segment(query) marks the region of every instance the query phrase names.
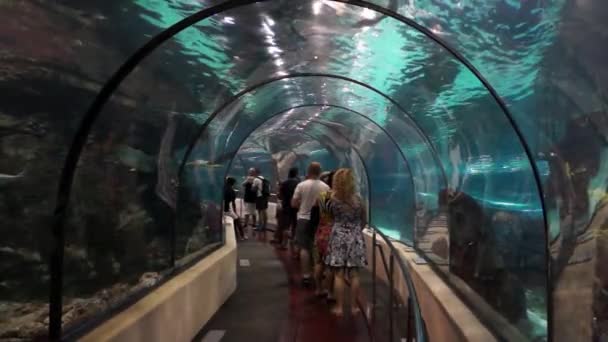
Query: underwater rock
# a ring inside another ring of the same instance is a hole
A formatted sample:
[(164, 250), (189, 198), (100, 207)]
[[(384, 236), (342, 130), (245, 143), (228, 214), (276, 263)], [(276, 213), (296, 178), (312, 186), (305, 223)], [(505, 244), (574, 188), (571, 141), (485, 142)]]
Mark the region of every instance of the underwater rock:
[(140, 278), (138, 283), (133, 289), (133, 291), (138, 291), (144, 288), (149, 288), (154, 286), (160, 281), (161, 277), (159, 273), (155, 272), (145, 272)]
[(0, 254), (3, 258), (12, 256), (20, 258), (25, 261), (32, 262), (41, 262), (41, 257), (39, 253), (34, 251), (30, 251), (22, 248), (14, 249), (10, 247), (0, 247)]
[(20, 303), (2, 302), (0, 305), (0, 314), (2, 318), (0, 326), (0, 340), (14, 339), (16, 341), (29, 341), (37, 337), (45, 334), (47, 330), (48, 324), (43, 322), (48, 315), (48, 304), (36, 303)]
[(185, 255), (193, 253), (203, 248), (208, 243), (205, 232), (206, 228), (199, 224), (194, 230), (192, 236), (187, 240), (185, 251)]
[(120, 213), (119, 218), (119, 223), (118, 230), (139, 230), (144, 228), (142, 227), (153, 221), (146, 211), (137, 204), (132, 203), (128, 205), (127, 210)]

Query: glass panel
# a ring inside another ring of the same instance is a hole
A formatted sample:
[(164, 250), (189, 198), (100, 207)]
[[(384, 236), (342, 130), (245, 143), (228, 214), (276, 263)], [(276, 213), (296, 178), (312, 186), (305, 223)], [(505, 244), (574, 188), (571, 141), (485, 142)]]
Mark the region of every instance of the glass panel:
[(175, 177), (171, 175), (176, 166), (171, 157), (177, 131), (189, 124), (179, 113), (156, 111), (142, 104), (134, 108), (126, 108), (113, 100), (96, 125), (83, 152), (76, 175), (70, 205), (70, 214), (66, 228), (66, 244), (64, 264), (64, 322), (66, 329), (118, 306), (131, 296), (152, 286), (159, 282), (171, 265), (171, 229), (174, 223), (175, 191)]
[[(6, 1), (0, 3), (0, 18), (3, 23), (0, 35), (0, 50), (2, 54), (0, 66), (0, 174), (0, 231), (2, 238), (0, 253), (2, 279), (0, 287), (0, 339), (12, 339), (32, 340), (38, 335), (46, 335), (48, 330), (49, 258), (52, 245), (50, 226), (57, 196), (59, 178), (66, 154), (82, 115), (105, 81), (134, 48), (142, 44), (148, 37), (135, 34), (134, 21), (125, 21), (126, 14), (119, 9), (132, 9), (134, 5), (103, 2), (96, 3), (39, 1)], [(82, 253), (83, 246), (66, 250), (66, 262), (79, 264), (87, 269), (87, 256)], [(127, 107), (132, 98), (125, 96), (114, 102)], [(67, 313), (74, 307), (69, 299), (64, 307)], [(108, 20), (110, 11), (115, 14), (116, 23)], [(130, 26), (128, 40), (124, 35), (126, 23)], [(65, 319), (68, 323), (78, 317), (73, 313)], [(115, 39), (119, 35), (124, 39)]]
[[(102, 215), (95, 207), (115, 196), (108, 193), (130, 190), (135, 197), (137, 185), (144, 183), (155, 189), (148, 198), (124, 198), (135, 203), (165, 203), (170, 196), (171, 175), (151, 182), (149, 177), (104, 164), (102, 155), (117, 161), (121, 143), (157, 159), (164, 136), (169, 134), (167, 113), (179, 112), (178, 127), (164, 170), (179, 162), (197, 128), (219, 104), (244, 88), (269, 77), (296, 72), (320, 72), (351, 77), (382, 90), (413, 116), (418, 127), (391, 103), (346, 83), (287, 81), (264, 97), (250, 95), (233, 109), (241, 115), (288, 108), (295, 104), (339, 104), (364, 113), (390, 134), (406, 156), (415, 186), (416, 221), (414, 238), (429, 259), (458, 276), (465, 294), (470, 287), (486, 299), (467, 298), (471, 302), (488, 303), (499, 315), (487, 310), (481, 314), (506, 339), (518, 333), (542, 340), (546, 335), (546, 246), (539, 198), (527, 157), (500, 108), (468, 70), (423, 35), (397, 21), (369, 10), (330, 1), (273, 1), (223, 13), (186, 30), (156, 51), (118, 90), (84, 154), (76, 182), (72, 213), (74, 220), (88, 210), (94, 215)], [(481, 1), (444, 3), (435, 1), (373, 0), (418, 21), (455, 46), (479, 68), (507, 102), (530, 145), (543, 178), (550, 221), (555, 288), (555, 337), (592, 339), (602, 335), (607, 325), (602, 306), (602, 275), (603, 241), (601, 236), (607, 180), (605, 110), (607, 106), (606, 27), (605, 18), (608, 7), (601, 1)], [(126, 4), (103, 2), (5, 2), (0, 5), (6, 24), (0, 38), (0, 48), (9, 54), (3, 57), (2, 91), (12, 100), (2, 101), (0, 167), (10, 185), (1, 197), (0, 214), (6, 225), (8, 270), (29, 270), (10, 273), (7, 298), (11, 308), (35, 302), (28, 310), (43, 310), (48, 237), (43, 236), (51, 214), (59, 170), (79, 119), (97, 91), (118, 64), (153, 34), (201, 8), (201, 3), (183, 0), (169, 2), (140, 0)], [(205, 239), (217, 240), (216, 208), (225, 170), (216, 165), (195, 163), (187, 167), (179, 198), (177, 257), (185, 256), (193, 231), (207, 231)], [(212, 123), (212, 136), (229, 144), (220, 148), (228, 151), (234, 140), (217, 133), (227, 127), (238, 133), (240, 127), (229, 116)], [(85, 249), (87, 227), (70, 224), (69, 248)], [(195, 160), (227, 163), (217, 151), (197, 146)], [(149, 150), (135, 147), (143, 135), (153, 137)], [(86, 180), (99, 181), (97, 194), (87, 194)], [(104, 188), (102, 179), (119, 179), (117, 190)], [(584, 324), (567, 324), (573, 312)], [(388, 178), (374, 181), (379, 189), (390, 183)], [(155, 219), (161, 227), (171, 220), (167, 217)], [(58, 39), (36, 40), (49, 34)], [(25, 177), (12, 178), (26, 168)], [(133, 152), (129, 149), (125, 158), (132, 161)], [(37, 276), (22, 286), (32, 273)], [(375, 167), (379, 156), (369, 160)]]
[[(247, 39), (252, 41), (261, 34), (260, 44), (246, 44), (247, 54), (261, 59), (249, 59), (242, 65), (256, 63), (246, 70), (248, 80), (252, 85), (259, 75), (283, 75), (292, 71), (329, 72), (362, 80), (390, 95), (414, 116), (419, 130), (430, 138), (435, 159), (442, 160), (448, 187), (433, 190), (438, 197), (443, 190), (470, 198), (471, 208), (458, 215), (449, 207), (448, 214), (458, 217), (458, 222), (451, 216), (448, 223), (474, 225), (465, 229), (454, 229), (447, 240), (444, 235), (437, 254), (450, 256), (450, 268), (463, 282), (458, 285), (466, 293), (470, 287), (481, 294), (483, 299), (468, 298), (477, 308), (489, 303), (496, 312), (489, 311), (484, 319), (492, 323), (502, 335), (504, 325), (512, 327), (513, 334), (523, 333), (528, 336), (546, 335), (543, 322), (546, 312), (544, 269), (547, 265), (536, 265), (545, 253), (545, 241), (543, 237), (542, 212), (528, 160), (504, 113), (474, 75), (437, 45), (419, 33), (389, 18), (370, 24), (368, 30), (348, 30), (357, 25), (363, 12), (359, 8), (343, 7), (338, 20), (329, 19), (307, 6), (287, 9), (265, 4), (256, 8), (261, 12), (261, 31), (252, 30)], [(338, 87), (330, 86), (322, 79), (305, 82), (289, 79), (263, 96), (256, 94), (247, 95), (224, 111), (229, 114), (213, 121), (210, 127), (212, 131), (224, 133), (216, 135), (216, 143), (227, 139), (227, 127), (236, 127), (241, 118), (246, 113), (273, 113), (275, 108), (283, 110), (292, 106), (310, 103), (344, 103), (359, 110), (367, 104), (379, 104), (347, 84)], [(525, 257), (534, 261), (519, 264), (514, 270), (497, 259), (510, 257), (492, 246), (508, 242), (515, 243), (509, 249), (520, 249), (524, 240), (510, 240), (500, 235), (492, 222), (497, 211), (508, 212), (521, 221), (530, 220), (525, 242), (535, 246), (535, 251)], [(486, 279), (498, 279), (506, 273), (523, 292), (507, 294), (518, 300), (518, 308), (509, 307), (513, 301), (498, 302), (489, 290), (495, 287)], [(314, 34), (315, 38), (307, 40), (295, 47), (293, 41), (284, 38), (293, 34), (293, 28), (304, 37)], [(251, 16), (241, 18), (238, 10), (233, 10), (229, 21), (249, 23)], [(501, 180), (500, 171), (491, 173), (493, 167), (498, 170), (510, 170), (509, 181)], [(433, 203), (428, 210), (434, 216), (440, 216), (439, 203)], [(382, 126), (386, 123), (387, 117), (374, 116), (373, 120)], [(382, 65), (382, 68), (351, 68), (360, 65)], [(501, 255), (484, 259), (488, 249)], [(330, 56), (319, 53), (331, 49), (335, 53)], [(482, 280), (475, 269), (484, 268)], [(473, 251), (467, 246), (472, 240), (476, 243)], [(516, 190), (506, 189), (505, 184), (513, 184)], [(379, 52), (390, 49), (392, 53), (387, 55)], [(513, 211), (514, 203), (523, 211)], [(307, 59), (306, 53), (319, 52)], [(390, 71), (401, 70), (398, 77)], [(529, 311), (526, 303), (534, 303)], [(422, 208), (426, 201), (417, 201)], [(378, 105), (370, 111), (376, 114)], [(402, 113), (401, 120), (409, 120)], [(269, 21), (269, 12), (274, 15)]]

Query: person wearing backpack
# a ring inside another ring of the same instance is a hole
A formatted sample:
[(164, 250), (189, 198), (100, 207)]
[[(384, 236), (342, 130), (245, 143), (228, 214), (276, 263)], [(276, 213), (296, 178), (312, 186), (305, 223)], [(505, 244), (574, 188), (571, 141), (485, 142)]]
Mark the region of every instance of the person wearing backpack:
[(253, 181), (253, 188), (256, 193), (256, 202), (255, 206), (258, 213), (259, 219), (259, 225), (257, 228), (257, 232), (265, 232), (267, 227), (267, 222), (268, 220), (267, 215), (268, 203), (270, 195), (270, 185), (269, 181), (264, 178), (260, 173), (259, 169), (255, 169), (255, 177)]
[(253, 185), (255, 178), (255, 169), (251, 168), (248, 172), (248, 176), (242, 184), (244, 191), (243, 199), (245, 212), (244, 217), (244, 229), (246, 230), (249, 222), (249, 218), (252, 217), (252, 226), (254, 230), (256, 226), (256, 210), (257, 192), (254, 190)]

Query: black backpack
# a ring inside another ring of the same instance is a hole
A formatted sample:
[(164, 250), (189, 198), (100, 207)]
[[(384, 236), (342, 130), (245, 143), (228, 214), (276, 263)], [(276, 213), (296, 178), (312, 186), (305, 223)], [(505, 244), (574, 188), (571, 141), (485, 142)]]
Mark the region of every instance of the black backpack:
[(255, 202), (257, 198), (257, 194), (256, 193), (253, 189), (253, 187), (252, 183), (249, 182), (245, 184), (244, 201), (244, 202), (249, 203), (253, 203)]
[(267, 179), (259, 177), (258, 177), (262, 182), (262, 188), (261, 190), (263, 199), (264, 198), (269, 198), (270, 196), (270, 183)]

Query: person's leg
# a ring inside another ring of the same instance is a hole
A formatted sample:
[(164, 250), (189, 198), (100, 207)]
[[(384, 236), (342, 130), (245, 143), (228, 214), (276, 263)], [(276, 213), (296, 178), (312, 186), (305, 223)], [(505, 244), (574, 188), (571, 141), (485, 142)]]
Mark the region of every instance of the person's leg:
[(327, 300), (329, 301), (333, 301), (335, 300), (334, 289), (334, 273), (328, 268), (330, 267), (324, 267), (325, 271), (324, 286), (327, 290), (328, 291)]
[(291, 243), (290, 241), (292, 252), (292, 258), (297, 259), (299, 258), (300, 253), (300, 249), (299, 245), (297, 241), (297, 220), (298, 222), (297, 216), (297, 212), (294, 208), (293, 211), (291, 231)]
[(344, 269), (340, 268), (335, 270), (334, 277), (334, 294), (336, 298), (336, 304), (332, 311), (335, 315), (341, 316), (343, 315), (344, 301), (345, 282), (344, 281)]
[(282, 249), (287, 247), (289, 232), (290, 226), (291, 226), (289, 213), (289, 209), (287, 209), (283, 208), (281, 216), (282, 220), (282, 227), (280, 239), (281, 241), (281, 245)]
[(235, 228), (237, 229), (238, 235), (240, 239), (245, 239), (246, 237), (243, 227), (238, 217), (234, 219)]
[(360, 280), (359, 273), (357, 268), (350, 268), (349, 271), (349, 277), (351, 292), (351, 311), (353, 315), (357, 315), (360, 311), (357, 300), (359, 298), (360, 284)]
[(309, 282), (311, 277), (311, 247), (312, 243), (309, 234), (308, 230), (309, 226), (309, 220), (298, 220), (297, 226), (296, 230), (297, 242), (300, 252), (300, 258), (302, 277), (305, 284)]
[(300, 260), (302, 273), (302, 277), (304, 282), (310, 282), (311, 276), (311, 255), (310, 250), (305, 247), (301, 247), (300, 250)]
[(268, 217), (267, 214), (268, 214), (267, 210), (267, 206), (264, 206), (262, 210), (260, 211), (261, 229), (265, 232), (267, 228)]
[(280, 246), (281, 246), (282, 242), (282, 238), (284, 227), (284, 223), (282, 210), (278, 207), (277, 207), (276, 211), (276, 215), (275, 215), (277, 223), (273, 236), (271, 243), (275, 243)]
[(244, 227), (246, 228), (248, 225), (250, 216), (248, 213), (244, 215)]
[(251, 215), (252, 215), (252, 226), (251, 224), (252, 229), (255, 229), (257, 226), (257, 216), (256, 212), (255, 203), (249, 203)]
[(266, 234), (267, 214), (267, 210), (265, 209), (260, 209), (259, 212), (259, 231), (261, 236), (265, 241), (266, 239)]
[(323, 280), (323, 264), (321, 258), (320, 252), (316, 244), (313, 248), (313, 257), (314, 271), (315, 291), (315, 295), (319, 296), (324, 293)]

